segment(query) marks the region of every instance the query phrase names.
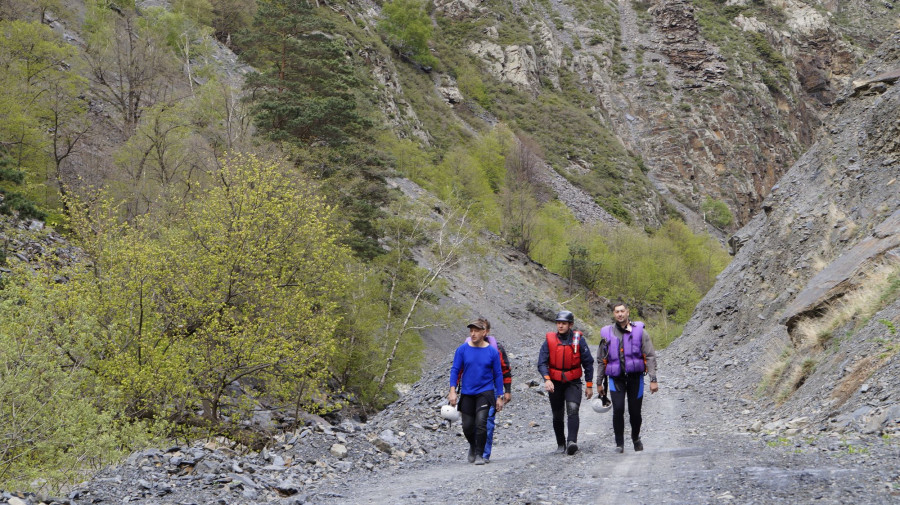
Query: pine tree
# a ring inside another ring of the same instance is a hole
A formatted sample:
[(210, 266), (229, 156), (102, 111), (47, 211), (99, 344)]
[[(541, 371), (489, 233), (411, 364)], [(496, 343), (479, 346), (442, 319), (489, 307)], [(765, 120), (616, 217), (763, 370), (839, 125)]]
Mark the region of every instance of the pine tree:
[(327, 21), (318, 16), (314, 8), (302, 0), (270, 0), (260, 2), (252, 26), (240, 40), (244, 58), (259, 71), (248, 76), (245, 85), (252, 103), (256, 126), (271, 139), (307, 145), (320, 141), (333, 145), (342, 143), (361, 131), (369, 124), (359, 112), (353, 90), (360, 84), (341, 37), (329, 33), (333, 28)]

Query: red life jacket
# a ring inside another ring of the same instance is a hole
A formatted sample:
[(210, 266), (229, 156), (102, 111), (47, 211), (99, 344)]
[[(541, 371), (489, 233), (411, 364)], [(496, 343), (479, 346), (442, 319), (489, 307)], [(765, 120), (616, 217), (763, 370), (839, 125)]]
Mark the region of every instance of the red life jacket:
[(580, 347), (579, 343), (583, 333), (577, 331), (573, 331), (572, 343), (568, 344), (561, 344), (556, 332), (548, 332), (546, 335), (549, 353), (549, 374), (551, 379), (555, 381), (566, 382), (576, 380), (581, 378), (583, 373), (581, 363)]

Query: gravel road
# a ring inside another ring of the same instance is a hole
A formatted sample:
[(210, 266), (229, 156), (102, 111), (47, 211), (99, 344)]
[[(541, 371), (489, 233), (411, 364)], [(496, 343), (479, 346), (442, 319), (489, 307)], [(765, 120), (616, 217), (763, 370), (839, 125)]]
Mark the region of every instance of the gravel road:
[[(457, 426), (447, 431), (444, 442), (429, 453), (427, 459), (333, 481), (325, 481), (316, 489), (306, 489), (309, 502), (385, 504), (418, 503), (512, 503), (521, 504), (606, 503), (626, 504), (695, 503), (900, 503), (900, 460), (897, 442), (874, 437), (851, 440), (826, 434), (798, 439), (759, 436), (743, 427), (753, 418), (747, 404), (732, 392), (717, 394), (692, 384), (687, 370), (660, 375), (661, 390), (644, 401), (643, 452), (635, 453), (627, 441), (625, 454), (615, 454), (610, 413), (596, 414), (584, 402), (581, 410), (580, 451), (573, 456), (556, 455), (548, 401), (536, 387), (514, 389), (514, 400), (499, 416), (492, 462), (481, 467), (465, 463), (467, 445)], [(728, 399), (716, 403), (716, 396)], [(663, 358), (661, 370), (668, 368)]]

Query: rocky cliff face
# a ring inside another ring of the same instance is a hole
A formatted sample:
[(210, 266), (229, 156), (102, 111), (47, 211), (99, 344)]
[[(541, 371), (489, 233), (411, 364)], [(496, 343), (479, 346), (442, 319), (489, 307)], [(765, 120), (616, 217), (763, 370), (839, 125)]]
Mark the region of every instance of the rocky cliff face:
[[(892, 0), (877, 3), (857, 1), (813, 3), (796, 0), (730, 0), (724, 4), (707, 0), (551, 0), (494, 5), (474, 0), (434, 0), (434, 16), (479, 27), (468, 32), (458, 48), (480, 64), (480, 70), (535, 97), (573, 85), (593, 97), (592, 117), (615, 134), (628, 151), (640, 159), (657, 191), (683, 214), (696, 213), (707, 196), (727, 203), (736, 217), (734, 227), (746, 224), (754, 216), (773, 185), (817, 138), (821, 120), (860, 63), (898, 23)], [(643, 195), (624, 204), (645, 225), (661, 221), (664, 208), (656, 196)], [(468, 98), (456, 88), (438, 90), (455, 107), (464, 106)], [(560, 165), (553, 167), (564, 176), (595, 169), (589, 164)], [(588, 158), (583, 148), (572, 146), (571, 159)]]
[[(756, 427), (774, 430), (831, 429), (878, 433), (900, 429), (900, 396), (897, 392), (900, 363), (900, 195), (900, 32), (896, 32), (835, 96), (836, 108), (827, 119), (822, 137), (790, 169), (762, 203), (762, 211), (731, 240), (738, 250), (734, 260), (697, 308), (682, 337), (673, 344), (671, 356), (680, 355), (686, 365), (698, 365), (698, 380), (712, 388), (734, 387), (766, 408)], [(786, 422), (799, 418), (803, 420), (791, 426)]]
[[(771, 187), (806, 148), (816, 139), (818, 126), (834, 100), (835, 90), (841, 88), (866, 54), (871, 38), (852, 39), (828, 12), (797, 1), (781, 2), (750, 2), (739, 0), (723, 5), (699, 1), (663, 0), (646, 4), (632, 3), (633, 11), (620, 7), (624, 46), (634, 58), (635, 75), (626, 72), (622, 84), (624, 99), (616, 101), (631, 119), (612, 121), (628, 126), (624, 140), (641, 154), (659, 188), (668, 190), (689, 207), (696, 210), (706, 196), (725, 201), (736, 215), (736, 224), (746, 223), (756, 212)], [(868, 27), (868, 34), (876, 39), (891, 28), (890, 7), (882, 6), (878, 21)], [(633, 37), (624, 36), (633, 23), (637, 28)]]

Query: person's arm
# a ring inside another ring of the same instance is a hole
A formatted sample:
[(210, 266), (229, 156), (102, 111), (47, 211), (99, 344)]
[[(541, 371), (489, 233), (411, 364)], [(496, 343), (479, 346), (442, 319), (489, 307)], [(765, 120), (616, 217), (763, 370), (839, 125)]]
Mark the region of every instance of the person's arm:
[(538, 370), (541, 376), (544, 380), (544, 387), (547, 392), (554, 392), (554, 387), (549, 374), (549, 347), (545, 339), (540, 349), (537, 366), (538, 366)]
[(601, 341), (598, 346), (597, 361), (596, 382), (598, 386), (598, 394), (602, 396), (606, 394), (606, 376), (605, 374), (606, 364), (608, 360), (609, 346), (609, 342), (605, 338), (601, 337)]
[(493, 372), (495, 397), (496, 401), (496, 409), (498, 412), (502, 410), (503, 402), (503, 377), (500, 354), (497, 350), (492, 353), (492, 361), (491, 361)]
[(593, 390), (594, 362), (586, 338), (581, 338), (579, 341), (581, 360), (581, 365), (583, 369), (586, 383), (585, 388), (585, 398), (590, 399), (593, 395)]
[(450, 373), (450, 387), (448, 395), (448, 400), (451, 405), (455, 406), (457, 401), (456, 386), (460, 379), (460, 374), (463, 362), (462, 355), (463, 350), (461, 345), (455, 352), (453, 362)]
[(645, 359), (647, 375), (649, 376), (651, 394), (657, 392), (659, 388), (657, 380), (657, 364), (655, 348), (649, 335), (645, 330), (642, 337), (642, 352)]
[(504, 402), (509, 402), (511, 398), (511, 368), (509, 364), (508, 356), (503, 346), (498, 343), (497, 345), (500, 356), (501, 364), (501, 368), (503, 376)]

